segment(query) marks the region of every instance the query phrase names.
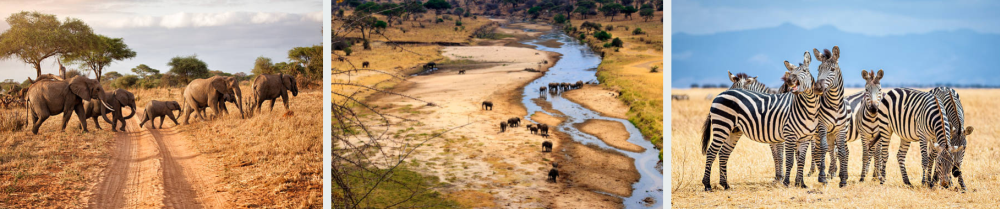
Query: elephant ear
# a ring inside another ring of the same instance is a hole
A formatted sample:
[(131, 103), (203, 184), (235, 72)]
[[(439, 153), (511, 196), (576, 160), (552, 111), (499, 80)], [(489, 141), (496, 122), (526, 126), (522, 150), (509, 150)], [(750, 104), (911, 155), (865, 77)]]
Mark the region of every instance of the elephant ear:
[(226, 79), (213, 79), (211, 82), (211, 84), (212, 88), (216, 90), (218, 93), (223, 94), (227, 93), (229, 91), (227, 91), (229, 83), (227, 83)]
[(87, 84), (83, 79), (75, 78), (76, 79), (71, 79), (69, 83), (69, 87), (72, 93), (80, 97), (85, 100), (89, 100), (91, 97), (91, 93), (88, 89)]
[(280, 78), (282, 83), (287, 90), (291, 90), (293, 85), (292, 84), (292, 79), (290, 75), (280, 74)]
[(118, 102), (123, 106), (130, 104), (130, 101), (135, 99), (132, 99), (132, 95), (129, 94), (131, 93), (119, 91), (115, 91), (113, 94), (113, 95)]

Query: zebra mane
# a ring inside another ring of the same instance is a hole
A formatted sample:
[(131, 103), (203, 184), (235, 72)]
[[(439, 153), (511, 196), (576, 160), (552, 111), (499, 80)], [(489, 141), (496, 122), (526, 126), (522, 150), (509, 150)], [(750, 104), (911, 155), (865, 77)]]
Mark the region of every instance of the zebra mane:
[(736, 77), (740, 80), (746, 79), (749, 78), (749, 75), (743, 72), (739, 72), (741, 73), (736, 74)]

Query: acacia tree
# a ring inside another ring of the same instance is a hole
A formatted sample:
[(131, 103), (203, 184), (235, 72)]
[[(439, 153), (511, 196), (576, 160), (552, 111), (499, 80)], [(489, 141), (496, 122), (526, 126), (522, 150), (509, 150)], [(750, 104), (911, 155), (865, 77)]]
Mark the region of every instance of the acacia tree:
[(154, 76), (159, 74), (160, 72), (159, 70), (155, 69), (152, 68), (144, 64), (141, 64), (136, 67), (131, 69), (132, 72), (138, 75), (143, 79), (147, 79)]
[(201, 60), (197, 58), (197, 55), (193, 55), (184, 57), (178, 56), (174, 57), (166, 64), (171, 67), (170, 72), (174, 75), (180, 78), (183, 83), (189, 83), (192, 79), (206, 78), (210, 76), (209, 70), (206, 63)]
[(298, 65), (305, 69), (307, 75), (313, 78), (321, 78), (323, 69), (322, 57), (323, 45), (314, 45), (310, 47), (296, 47), (288, 51), (288, 58)]
[(89, 68), (95, 74), (97, 79), (101, 80), (102, 71), (113, 62), (132, 58), (136, 56), (136, 52), (130, 49), (124, 42), (122, 38), (112, 38), (102, 35), (97, 35), (86, 41), (87, 45), (84, 50), (68, 53), (62, 57), (62, 61), (68, 63), (79, 63), (81, 68)]
[(15, 58), (34, 67), (36, 71), (36, 76), (41, 76), (41, 62), (47, 58), (85, 50), (87, 46), (86, 40), (90, 40), (94, 35), (91, 28), (79, 19), (69, 18), (61, 22), (53, 15), (36, 12), (22, 12), (10, 15), (6, 20), (11, 27), (0, 35), (0, 61)]
[(634, 13), (638, 12), (639, 10), (633, 6), (625, 6), (620, 12), (624, 14), (624, 17), (629, 19), (630, 20), (632, 19), (631, 15)]
[(652, 19), (654, 15), (655, 10), (651, 8), (645, 8), (647, 9), (643, 9), (639, 12), (640, 14), (644, 19), (644, 21), (648, 22), (648, 20)]
[(452, 6), (447, 1), (443, 0), (430, 0), (423, 4), (424, 8), (435, 10), (435, 18), (439, 12), (440, 14), (440, 10), (446, 9), (450, 9)]
[(260, 56), (261, 57), (256, 58), (255, 62), (254, 67), (251, 71), (252, 74), (256, 76), (267, 74), (276, 74), (278, 69), (275, 68), (273, 63), (271, 59), (266, 57)]
[(625, 8), (620, 4), (616, 3), (605, 3), (600, 9), (604, 14), (604, 16), (612, 18), (611, 19), (611, 21), (613, 21), (615, 16), (622, 10)]

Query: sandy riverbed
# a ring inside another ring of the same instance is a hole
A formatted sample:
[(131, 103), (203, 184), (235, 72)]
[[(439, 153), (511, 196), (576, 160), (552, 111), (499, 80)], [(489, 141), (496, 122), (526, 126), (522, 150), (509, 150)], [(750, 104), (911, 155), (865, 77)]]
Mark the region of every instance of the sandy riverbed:
[(629, 107), (616, 98), (617, 92), (612, 90), (606, 89), (597, 85), (585, 85), (582, 88), (568, 91), (562, 94), (562, 97), (567, 99), (575, 103), (579, 104), (588, 109), (593, 110), (599, 113), (603, 116), (624, 119), (628, 119), (626, 114), (629, 109)]
[(644, 152), (646, 150), (640, 146), (634, 144), (627, 141), (630, 137), (630, 133), (626, 129), (624, 125), (620, 122), (607, 120), (594, 119), (590, 119), (582, 123), (573, 124), (574, 126), (583, 132), (595, 136), (603, 141), (610, 146), (620, 149), (638, 153)]

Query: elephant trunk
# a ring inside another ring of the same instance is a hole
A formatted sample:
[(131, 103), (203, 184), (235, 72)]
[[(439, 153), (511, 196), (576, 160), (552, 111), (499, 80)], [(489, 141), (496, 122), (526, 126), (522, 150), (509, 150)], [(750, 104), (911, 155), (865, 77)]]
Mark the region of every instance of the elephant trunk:
[(235, 102), (237, 107), (239, 110), (241, 117), (241, 119), (245, 119), (245, 115), (243, 109), (243, 105), (242, 103), (243, 99), (240, 93), (235, 96), (237, 97), (236, 99), (237, 101)]
[(131, 113), (127, 116), (123, 118), (127, 120), (130, 119), (135, 115), (136, 111), (136, 106), (133, 102), (133, 104), (130, 104), (129, 106), (131, 109)]

